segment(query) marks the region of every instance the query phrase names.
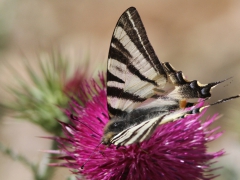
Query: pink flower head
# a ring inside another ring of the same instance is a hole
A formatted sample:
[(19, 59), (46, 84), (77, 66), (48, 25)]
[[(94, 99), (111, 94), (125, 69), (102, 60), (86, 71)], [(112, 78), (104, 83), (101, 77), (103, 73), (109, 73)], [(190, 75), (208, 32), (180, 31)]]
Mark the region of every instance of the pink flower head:
[[(56, 138), (59, 144), (63, 155), (62, 159), (67, 160), (59, 165), (72, 169), (79, 176), (92, 180), (155, 180), (159, 179), (164, 180), (209, 180), (215, 177), (211, 172), (210, 164), (213, 163), (212, 160), (224, 154), (223, 150), (212, 153), (207, 153), (207, 148), (206, 143), (219, 137), (222, 133), (216, 132), (219, 128), (209, 130), (208, 126), (216, 120), (217, 114), (201, 123), (200, 118), (205, 113), (203, 112), (197, 115), (185, 117), (186, 118), (159, 126), (153, 135), (147, 140), (141, 143), (117, 148), (113, 144), (109, 147), (100, 144), (103, 133), (103, 129), (105, 125), (109, 120), (108, 116), (106, 92), (105, 81), (102, 75), (99, 84), (95, 81), (82, 85), (79, 99), (73, 99), (71, 103), (72, 108), (66, 112), (72, 124), (62, 123), (66, 138)], [(83, 106), (78, 103), (82, 102)], [(81, 167), (84, 165), (83, 170)]]

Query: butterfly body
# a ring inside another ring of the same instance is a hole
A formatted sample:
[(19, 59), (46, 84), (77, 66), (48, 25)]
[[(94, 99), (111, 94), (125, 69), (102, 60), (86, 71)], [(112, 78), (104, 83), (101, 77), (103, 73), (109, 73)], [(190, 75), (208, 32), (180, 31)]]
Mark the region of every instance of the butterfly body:
[(103, 140), (104, 144), (110, 145), (111, 143), (112, 145), (112, 138), (125, 130), (130, 129), (133, 127), (137, 126), (137, 125), (150, 119), (161, 117), (169, 113), (169, 107), (168, 109), (166, 105), (165, 107), (161, 107), (143, 108), (136, 109), (132, 111), (129, 113), (123, 114), (122, 116), (118, 116), (114, 118), (106, 125), (104, 133), (105, 135)]
[[(106, 145), (113, 144), (119, 146), (124, 145), (128, 145), (141, 142), (149, 138), (158, 126), (168, 122), (177, 120), (186, 115), (198, 113), (203, 109), (194, 106), (200, 99), (205, 100), (211, 97), (211, 90), (217, 85), (226, 80), (206, 84), (202, 84), (196, 80), (190, 81), (185, 78), (182, 72), (173, 68), (170, 63), (160, 61), (154, 51), (149, 41), (144, 27), (140, 17), (136, 9), (132, 6), (122, 14), (118, 21), (112, 36), (109, 53), (107, 71), (107, 104), (110, 119), (104, 129), (104, 134), (101, 142)], [(185, 107), (192, 107), (191, 111)], [(224, 98), (221, 102), (225, 102)]]

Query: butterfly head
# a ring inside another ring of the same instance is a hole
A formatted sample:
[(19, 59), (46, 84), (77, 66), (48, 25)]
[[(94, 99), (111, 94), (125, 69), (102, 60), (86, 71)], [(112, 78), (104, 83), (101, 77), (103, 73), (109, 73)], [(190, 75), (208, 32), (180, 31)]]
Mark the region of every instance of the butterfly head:
[(122, 131), (123, 130), (127, 128), (128, 126), (125, 120), (124, 122), (124, 119), (119, 117), (114, 117), (116, 118), (111, 119), (107, 124), (104, 129), (104, 134), (102, 138), (102, 143), (105, 145), (109, 145), (113, 144), (111, 142), (112, 138)]
[(102, 144), (107, 145), (105, 146), (110, 146), (111, 144), (111, 140), (114, 136), (114, 133), (113, 132), (109, 132), (105, 134), (104, 135), (102, 138)]

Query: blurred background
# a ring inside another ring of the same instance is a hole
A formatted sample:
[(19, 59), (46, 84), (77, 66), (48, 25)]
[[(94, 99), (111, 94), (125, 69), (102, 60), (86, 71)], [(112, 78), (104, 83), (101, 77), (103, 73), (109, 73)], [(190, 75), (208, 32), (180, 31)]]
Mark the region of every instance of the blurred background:
[[(41, 0), (0, 0), (0, 80), (1, 86), (11, 85), (16, 77), (12, 76), (6, 69), (5, 62), (11, 64), (18, 69), (24, 77), (25, 73), (21, 63), (23, 58), (27, 57), (33, 63), (37, 60), (36, 55), (42, 52), (51, 52), (55, 47), (71, 60), (83, 67), (87, 62), (90, 66), (87, 72), (89, 76), (94, 76), (101, 70), (106, 70), (108, 51), (113, 30), (120, 15), (130, 6), (135, 6), (139, 12), (151, 42), (160, 60), (166, 62), (170, 62), (177, 70), (182, 70), (189, 79), (197, 79), (203, 83), (221, 80), (230, 77), (234, 78), (215, 89), (210, 102), (240, 93), (240, 0), (197, 0), (193, 1), (179, 0), (159, 1), (155, 0), (149, 1), (124, 0), (114, 1), (107, 0), (103, 1), (96, 1), (90, 0), (86, 1), (62, 0), (55, 1)], [(240, 98), (211, 108), (207, 114), (219, 113), (224, 115), (213, 126), (221, 125), (224, 135), (209, 145), (209, 153), (225, 148), (226, 155), (218, 160), (218, 166), (224, 167), (216, 172), (222, 174), (217, 180), (240, 180), (240, 131), (240, 113), (239, 109)], [(25, 121), (20, 121), (8, 116), (2, 116), (0, 122), (0, 142), (25, 155), (35, 163), (45, 154), (39, 150), (49, 149), (49, 141), (37, 137), (50, 135), (37, 126)], [(0, 153), (0, 179), (15, 180), (29, 180), (34, 179), (26, 167)], [(70, 174), (69, 170), (62, 168), (57, 168), (53, 179), (64, 180)], [(0, 97), (1, 101), (8, 101), (8, 95), (1, 91)]]

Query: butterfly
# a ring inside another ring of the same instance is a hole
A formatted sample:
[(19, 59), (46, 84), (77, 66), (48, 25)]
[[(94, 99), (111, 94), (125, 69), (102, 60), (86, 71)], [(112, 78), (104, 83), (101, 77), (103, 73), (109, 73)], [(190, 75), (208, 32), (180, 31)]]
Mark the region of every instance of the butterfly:
[(102, 138), (102, 144), (109, 145), (113, 144), (117, 146), (125, 146), (136, 143), (139, 143), (150, 138), (158, 126), (169, 122), (177, 120), (183, 117), (201, 112), (204, 108), (230, 100), (239, 97), (239, 95), (220, 100), (212, 104), (200, 107), (196, 106), (200, 99), (204, 101), (211, 97), (211, 90), (220, 83), (226, 80), (206, 84), (202, 84), (196, 80), (188, 81), (182, 72), (177, 70), (168, 62), (161, 62), (155, 53), (149, 41), (143, 24), (136, 8), (130, 7), (120, 16), (113, 33), (110, 45), (107, 67), (107, 104), (110, 121), (105, 125), (104, 134)]

